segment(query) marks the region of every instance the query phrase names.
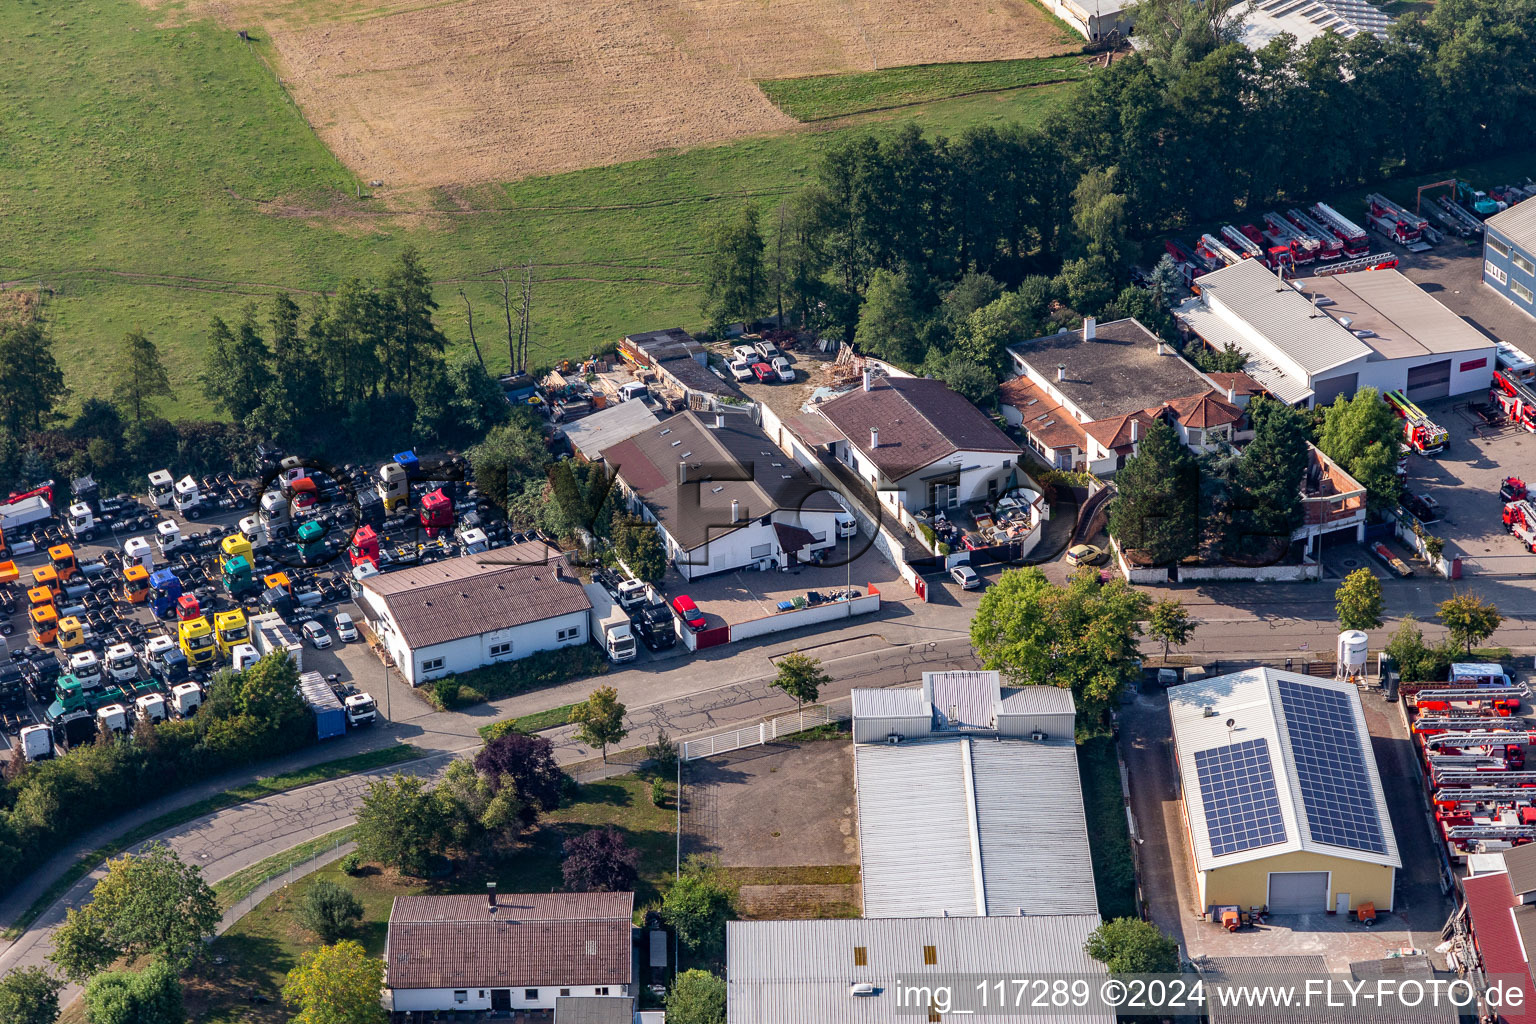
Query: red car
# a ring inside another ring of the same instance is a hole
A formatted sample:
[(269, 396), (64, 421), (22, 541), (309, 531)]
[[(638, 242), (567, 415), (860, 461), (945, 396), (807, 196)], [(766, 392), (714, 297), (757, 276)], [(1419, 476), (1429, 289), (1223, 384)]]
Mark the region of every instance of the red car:
[(706, 618), (691, 598), (686, 595), (679, 595), (671, 601), (673, 610), (693, 632), (702, 632), (706, 627)]
[(768, 364), (764, 362), (757, 362), (752, 365), (751, 369), (757, 380), (761, 383), (775, 383), (778, 378), (777, 372)]

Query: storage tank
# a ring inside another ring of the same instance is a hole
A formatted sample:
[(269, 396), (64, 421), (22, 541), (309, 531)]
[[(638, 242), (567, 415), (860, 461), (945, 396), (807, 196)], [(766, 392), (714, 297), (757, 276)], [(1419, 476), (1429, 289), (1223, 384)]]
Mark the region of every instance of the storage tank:
[(1365, 632), (1358, 630), (1349, 630), (1340, 633), (1337, 642), (1337, 672), (1339, 677), (1347, 679), (1365, 676), (1366, 672), (1368, 637)]

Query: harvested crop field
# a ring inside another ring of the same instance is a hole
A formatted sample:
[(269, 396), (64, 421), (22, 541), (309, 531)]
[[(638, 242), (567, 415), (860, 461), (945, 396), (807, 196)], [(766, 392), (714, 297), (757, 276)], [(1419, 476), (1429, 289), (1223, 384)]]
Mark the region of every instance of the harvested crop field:
[(1016, 59), (1069, 52), (1081, 46), (1031, 0), (915, 0), (892, 4), (858, 0), (463, 0), (456, 2), (321, 0), (142, 0), (173, 24), (189, 17), (213, 16), (232, 29), (249, 29), (326, 145), (362, 178), (396, 186), (484, 183), (627, 161), (656, 153), (800, 127), (762, 94), (755, 81), (930, 63)]

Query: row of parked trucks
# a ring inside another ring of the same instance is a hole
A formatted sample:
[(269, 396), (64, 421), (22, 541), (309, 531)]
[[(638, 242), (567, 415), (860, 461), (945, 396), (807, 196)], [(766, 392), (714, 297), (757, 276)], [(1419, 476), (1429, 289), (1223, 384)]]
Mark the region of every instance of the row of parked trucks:
[(1313, 273), (1332, 273), (1369, 266), (1393, 266), (1397, 260), (1390, 253), (1373, 255), (1366, 231), (1323, 202), (1308, 208), (1292, 208), (1283, 212), (1264, 212), (1260, 224), (1225, 225), (1216, 233), (1203, 234), (1194, 246), (1175, 239), (1165, 242), (1165, 249), (1183, 270), (1186, 282), (1245, 259), (1254, 259), (1273, 270), (1282, 271), (1318, 264)]

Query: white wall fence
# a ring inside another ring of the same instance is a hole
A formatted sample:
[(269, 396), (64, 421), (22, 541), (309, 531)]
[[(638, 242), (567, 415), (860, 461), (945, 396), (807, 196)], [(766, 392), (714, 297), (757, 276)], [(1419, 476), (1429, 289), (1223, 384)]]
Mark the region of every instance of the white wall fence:
[(774, 614), (730, 625), (730, 640), (734, 642), (785, 630), (876, 612), (880, 609), (881, 598), (877, 589), (874, 593), (850, 600), (830, 602), (789, 611), (778, 612)]
[(765, 720), (757, 724), (698, 739), (687, 740), (682, 744), (681, 757), (686, 762), (767, 743), (820, 726), (851, 719), (851, 700), (845, 697), (788, 714)]

